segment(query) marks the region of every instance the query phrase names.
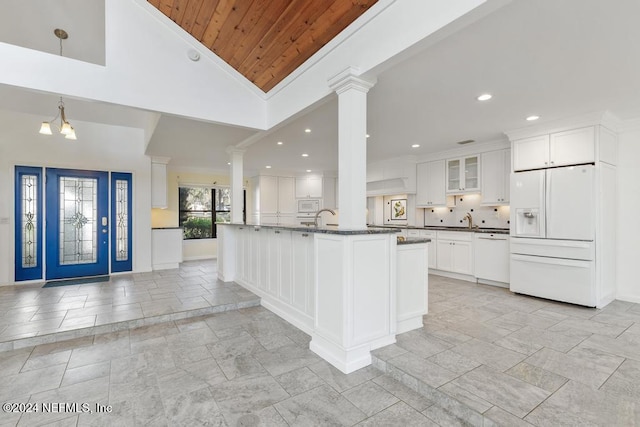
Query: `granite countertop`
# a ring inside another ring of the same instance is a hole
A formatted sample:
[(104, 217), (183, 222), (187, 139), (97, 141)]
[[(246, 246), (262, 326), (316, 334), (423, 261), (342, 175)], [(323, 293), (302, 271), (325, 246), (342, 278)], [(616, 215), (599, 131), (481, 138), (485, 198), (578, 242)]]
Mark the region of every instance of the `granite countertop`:
[(356, 229), (352, 230), (346, 229), (339, 229), (335, 226), (322, 226), (317, 228), (312, 226), (299, 226), (293, 225), (289, 226), (283, 225), (269, 225), (247, 224), (240, 224), (218, 223), (218, 225), (226, 225), (230, 226), (272, 229), (293, 231), (297, 232), (329, 234), (348, 235), (380, 234), (391, 234), (400, 232), (397, 228), (387, 227), (369, 227), (366, 229)]
[(398, 238), (397, 245), (405, 245), (423, 243), (428, 243), (432, 241), (432, 239), (428, 238), (418, 238), (413, 237), (409, 238), (406, 238), (402, 240)]
[(418, 226), (394, 225), (382, 225), (380, 226), (376, 225), (370, 227), (380, 227), (402, 229), (430, 230), (437, 231), (452, 231), (471, 232), (482, 233), (505, 234), (509, 234), (510, 230), (507, 228), (476, 228), (470, 229), (467, 227), (458, 227), (436, 226), (426, 226), (422, 227)]

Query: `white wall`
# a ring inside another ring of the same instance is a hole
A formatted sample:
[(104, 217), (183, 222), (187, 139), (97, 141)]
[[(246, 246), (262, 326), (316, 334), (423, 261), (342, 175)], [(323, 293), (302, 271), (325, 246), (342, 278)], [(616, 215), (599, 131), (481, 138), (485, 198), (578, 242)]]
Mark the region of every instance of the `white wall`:
[(93, 170), (129, 172), (133, 174), (134, 215), (133, 220), (133, 268), (135, 272), (151, 271), (151, 241), (150, 158), (144, 155), (144, 131), (139, 129), (82, 122), (71, 120), (78, 136), (76, 141), (67, 140), (57, 133), (50, 136), (38, 134), (40, 122), (51, 118), (4, 111), (0, 111), (0, 128), (4, 130), (0, 134), (0, 284), (12, 284), (14, 276), (14, 166), (19, 165), (69, 168)]
[[(266, 105), (261, 93), (244, 78), (229, 67), (181, 30), (174, 32), (167, 29), (178, 27), (145, 1), (105, 1), (105, 36), (106, 66), (88, 63), (0, 42), (0, 83), (20, 87), (61, 94), (65, 96), (95, 100), (210, 121), (264, 129), (266, 121)], [(195, 48), (202, 53), (201, 59), (195, 63), (188, 58), (187, 51)]]
[(640, 303), (640, 285), (638, 265), (640, 250), (640, 134), (640, 118), (633, 123), (627, 123), (626, 129), (619, 134), (618, 179), (618, 218), (617, 223), (618, 227), (617, 268), (617, 299), (625, 300)]

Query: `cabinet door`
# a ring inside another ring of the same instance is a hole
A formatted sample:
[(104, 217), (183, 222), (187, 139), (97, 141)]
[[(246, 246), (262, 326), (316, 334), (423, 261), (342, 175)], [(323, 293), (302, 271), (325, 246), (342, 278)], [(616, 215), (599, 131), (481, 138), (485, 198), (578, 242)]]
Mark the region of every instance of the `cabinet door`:
[(428, 171), (429, 163), (418, 163), (416, 166), (416, 204), (418, 207), (423, 206), (429, 206), (429, 199), (428, 188), (429, 184), (428, 179)]
[(277, 235), (280, 257), (280, 271), (278, 283), (278, 294), (281, 300), (290, 304), (293, 292), (292, 287), (293, 267), (292, 258), (293, 254), (292, 247), (292, 232), (286, 231), (282, 231)]
[(281, 255), (279, 240), (281, 232), (282, 231), (270, 229), (265, 231), (266, 241), (266, 250), (268, 253), (268, 260), (269, 264), (268, 268), (266, 284), (266, 291), (272, 295), (277, 296), (278, 285), (280, 281)]
[(297, 211), (297, 207), (295, 197), (295, 179), (292, 177), (278, 177), (278, 212), (281, 214), (295, 214)]
[(167, 165), (163, 163), (151, 163), (152, 195), (151, 193), (152, 204), (152, 208), (167, 208), (168, 204), (167, 189)]
[(480, 189), (480, 171), (481, 167), (480, 162), (480, 156), (475, 155), (463, 159), (463, 165), (461, 179), (462, 184), (463, 182), (462, 190), (468, 192), (472, 191), (476, 191)]
[(308, 233), (292, 233), (293, 251), (293, 284), (292, 305), (301, 311), (307, 313), (308, 309), (309, 272), (311, 267), (309, 264), (310, 252), (312, 247), (313, 239), (312, 235)]
[(446, 189), (448, 193), (457, 193), (462, 191), (462, 184), (461, 180), (462, 170), (462, 159), (451, 159), (447, 160), (446, 179)]
[(443, 160), (428, 162), (427, 174), (428, 184), (427, 190), (429, 202), (429, 206), (446, 206), (445, 175), (445, 161)]
[(323, 178), (323, 189), (322, 187), (323, 195), (323, 199), (322, 208), (337, 208), (336, 199), (336, 178)]
[(306, 177), (304, 178), (296, 178), (295, 181), (295, 197), (298, 198), (306, 198), (308, 194), (308, 182)]
[(504, 204), (508, 204), (510, 201), (510, 187), (511, 179), (510, 179), (512, 171), (511, 156), (511, 150), (507, 148), (504, 152), (503, 166), (504, 170), (504, 186), (502, 202), (504, 202)]
[(488, 152), (482, 154), (482, 180), (481, 203), (485, 205), (500, 205), (505, 204), (508, 200), (506, 191), (508, 187), (508, 178), (509, 172), (505, 170), (508, 160), (508, 150), (500, 150), (496, 151)]
[(455, 241), (452, 245), (452, 271), (458, 273), (472, 275), (473, 273), (473, 261), (472, 244), (471, 242)]
[(453, 252), (452, 247), (454, 242), (447, 240), (437, 240), (437, 269), (445, 271), (453, 271)]
[(263, 225), (278, 225), (279, 219), (279, 218), (277, 214), (261, 214), (259, 223)]
[(431, 231), (420, 230), (420, 237), (424, 237), (432, 239), (428, 246), (428, 268), (433, 269), (437, 269), (437, 254), (436, 233)]
[(535, 137), (513, 141), (513, 165), (514, 171), (537, 169), (548, 167), (549, 163), (549, 134)]
[(262, 218), (262, 214), (277, 214), (278, 210), (278, 177), (272, 176), (260, 176), (259, 180), (260, 202), (259, 210)]
[(322, 198), (323, 194), (323, 183), (322, 178), (318, 177), (307, 177), (307, 197), (314, 198)]
[(549, 147), (550, 153), (550, 166), (559, 166), (592, 163), (595, 161), (595, 131), (594, 126), (557, 133), (551, 134)]

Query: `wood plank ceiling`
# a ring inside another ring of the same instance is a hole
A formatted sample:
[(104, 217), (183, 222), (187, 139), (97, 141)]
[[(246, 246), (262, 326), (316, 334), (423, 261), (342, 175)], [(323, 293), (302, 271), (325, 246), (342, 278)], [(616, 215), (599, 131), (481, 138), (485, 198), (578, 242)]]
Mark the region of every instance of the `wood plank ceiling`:
[(155, 7), (266, 93), (285, 78), (374, 4), (378, 0), (147, 0)]

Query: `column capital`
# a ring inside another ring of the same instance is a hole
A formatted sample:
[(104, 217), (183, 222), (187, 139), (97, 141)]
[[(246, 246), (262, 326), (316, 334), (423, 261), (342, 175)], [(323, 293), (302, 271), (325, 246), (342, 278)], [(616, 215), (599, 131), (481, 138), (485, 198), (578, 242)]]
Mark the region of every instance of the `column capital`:
[(375, 79), (371, 80), (364, 79), (358, 76), (360, 73), (358, 68), (353, 67), (349, 67), (329, 79), (328, 82), (330, 88), (338, 94), (340, 94), (348, 90), (353, 89), (366, 93), (375, 85), (376, 81)]
[(224, 150), (229, 154), (244, 154), (246, 151), (246, 149), (241, 148), (234, 146), (229, 146)]

